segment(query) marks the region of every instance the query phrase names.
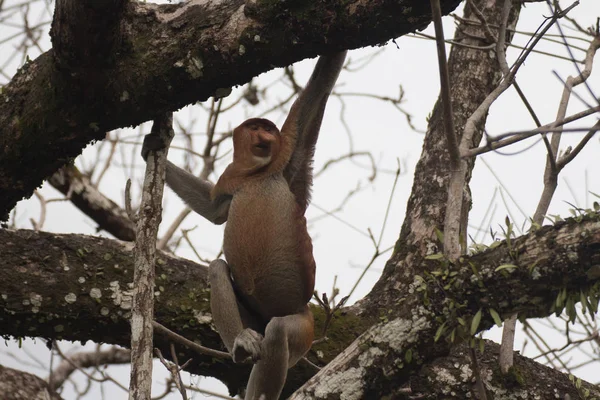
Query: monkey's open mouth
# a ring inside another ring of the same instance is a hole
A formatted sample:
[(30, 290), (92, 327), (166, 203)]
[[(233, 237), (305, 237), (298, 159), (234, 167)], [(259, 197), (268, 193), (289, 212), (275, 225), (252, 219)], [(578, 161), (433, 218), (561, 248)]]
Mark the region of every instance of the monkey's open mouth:
[(271, 147), (270, 143), (265, 142), (261, 142), (256, 144), (255, 143), (252, 147), (252, 151), (251, 149), (253, 155), (259, 157), (266, 157), (270, 156), (271, 151)]

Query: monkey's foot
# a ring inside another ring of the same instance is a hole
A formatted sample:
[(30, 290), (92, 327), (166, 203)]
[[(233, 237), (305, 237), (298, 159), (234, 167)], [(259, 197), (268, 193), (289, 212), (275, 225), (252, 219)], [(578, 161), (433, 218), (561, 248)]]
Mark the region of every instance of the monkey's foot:
[(232, 353), (233, 359), (235, 363), (240, 363), (250, 361), (255, 364), (259, 359), (260, 361), (261, 345), (264, 336), (251, 329), (247, 328), (239, 333), (234, 342)]

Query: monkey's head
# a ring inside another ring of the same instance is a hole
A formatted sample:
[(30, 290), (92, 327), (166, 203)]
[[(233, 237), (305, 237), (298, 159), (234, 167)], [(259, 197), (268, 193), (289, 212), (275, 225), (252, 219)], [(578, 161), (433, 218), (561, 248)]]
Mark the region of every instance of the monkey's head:
[(280, 130), (270, 120), (259, 118), (253, 118), (247, 120), (235, 129), (233, 133), (234, 162), (241, 164), (244, 168), (255, 169), (261, 168), (269, 164), (279, 153), (281, 142)]

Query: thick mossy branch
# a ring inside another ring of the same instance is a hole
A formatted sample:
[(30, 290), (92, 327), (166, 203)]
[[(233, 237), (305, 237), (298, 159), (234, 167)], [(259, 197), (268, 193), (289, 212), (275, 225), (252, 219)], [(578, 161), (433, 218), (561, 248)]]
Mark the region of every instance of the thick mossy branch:
[[(482, 310), (475, 331), (486, 329), (494, 323), (490, 308), (503, 316), (518, 311), (529, 316), (548, 316), (558, 296), (584, 293), (592, 303), (600, 282), (600, 219), (597, 213), (550, 226), (464, 259), (456, 266), (438, 257), (420, 261), (430, 272), (408, 283), (396, 282), (398, 300), (394, 309), (379, 309), (378, 313), (366, 311), (363, 304), (341, 310), (327, 333), (331, 340), (316, 346), (309, 355), (309, 359), (322, 365), (327, 362), (363, 332), (361, 336), (328, 365), (298, 394), (300, 398), (313, 396), (322, 382), (340, 382), (339, 387), (327, 386), (330, 390), (341, 395), (350, 388), (337, 379), (353, 373), (353, 390), (362, 390), (366, 396), (392, 393), (423, 365), (448, 352), (449, 346), (467, 338), (458, 317), (470, 328), (475, 315)], [(129, 334), (126, 319), (130, 310), (133, 260), (130, 244), (85, 235), (60, 235), (27, 231), (0, 230), (0, 333), (9, 336), (38, 336), (50, 338), (113, 343), (128, 346)], [(206, 285), (206, 268), (195, 263), (159, 253), (156, 276), (156, 320), (190, 339), (199, 339), (205, 347), (223, 349), (218, 336), (212, 327), (208, 301), (210, 292)], [(195, 358), (189, 370), (202, 375), (214, 376), (226, 382), (233, 392), (245, 384), (248, 369), (228, 362), (190, 354), (182, 349), (182, 356)], [(291, 392), (314, 373), (313, 369), (300, 365), (291, 371), (286, 393)], [(381, 375), (381, 365), (389, 366), (385, 373)], [(320, 311), (316, 311), (316, 320), (321, 321)], [(505, 287), (512, 287), (509, 297)], [(369, 329), (376, 321), (383, 321)], [(166, 344), (158, 340), (159, 347)]]
[[(54, 234), (24, 230), (13, 231), (0, 229), (0, 335), (7, 337), (37, 337), (116, 344), (129, 348), (130, 332), (128, 322), (132, 302), (133, 258), (133, 244), (92, 236), (69, 234)], [(209, 302), (209, 289), (207, 285), (207, 267), (158, 251), (156, 267), (155, 316), (157, 321), (190, 340), (195, 340), (209, 348), (226, 350), (212, 324)], [(249, 366), (234, 364), (228, 361), (199, 355), (176, 345), (180, 360), (194, 359), (185, 369), (196, 374), (215, 377), (227, 384), (232, 394), (245, 386), (250, 370)], [(312, 361), (322, 364), (329, 361), (373, 322), (361, 320), (346, 312), (341, 312), (327, 331), (331, 340), (316, 347), (310, 355)], [(285, 393), (291, 393), (315, 373), (314, 368), (302, 363), (289, 372)], [(155, 336), (155, 343), (165, 355), (171, 354), (164, 337)], [(319, 331), (323, 320), (322, 311), (314, 308)]]
[[(265, 71), (323, 53), (378, 44), (426, 26), (430, 20), (428, 4), (419, 0), (301, 2), (301, 6), (286, 8), (282, 5), (295, 2), (253, 2), (249, 7), (241, 0), (193, 1), (163, 5), (131, 1), (122, 9), (122, 1), (107, 2), (115, 17), (97, 20), (90, 34), (85, 24), (70, 23), (64, 19), (84, 11), (86, 6), (61, 7), (60, 21), (54, 21), (52, 35), (54, 43), (61, 46), (25, 64), (0, 94), (0, 199), (0, 220), (5, 219), (18, 200), (29, 196), (41, 182), (69, 160), (77, 156), (90, 141), (103, 139), (106, 131), (139, 124), (167, 111), (173, 111), (193, 102), (205, 100), (214, 94), (243, 83)], [(107, 51), (96, 38), (104, 31), (112, 51), (101, 63), (94, 63), (94, 52), (70, 48), (68, 44), (81, 45), (77, 29), (82, 30), (81, 35), (89, 35), (100, 51)], [(442, 1), (445, 14), (457, 6), (459, 0)], [(60, 4), (72, 4), (66, 0)]]
[[(427, 259), (413, 258), (403, 264), (407, 271), (427, 271), (422, 275), (406, 274), (388, 282), (388, 288), (393, 288), (393, 294), (383, 294), (381, 298), (396, 297), (396, 302), (390, 306), (385, 303), (377, 303), (375, 297), (361, 303), (364, 312), (357, 315), (378, 315), (382, 322), (372, 327), (363, 334), (297, 392), (291, 399), (319, 398), (319, 393), (327, 393), (335, 398), (343, 398), (353, 393), (360, 393), (360, 398), (376, 398), (400, 396), (400, 385), (404, 383), (424, 365), (448, 353), (451, 346), (470, 339), (474, 333), (487, 329), (494, 324), (494, 312), (503, 317), (519, 311), (521, 315), (529, 317), (544, 317), (565, 308), (569, 314), (569, 304), (574, 304), (585, 298), (587, 308), (597, 311), (600, 294), (600, 214), (593, 213), (588, 215), (543, 228), (508, 242), (502, 242), (483, 253), (461, 259), (458, 264), (451, 264), (440, 255), (433, 254)], [(351, 375), (353, 384), (348, 386), (346, 381)], [(386, 366), (383, 375), (380, 366)]]
[(568, 375), (515, 353), (515, 367), (506, 375), (502, 374), (498, 366), (498, 359), (499, 345), (490, 341), (485, 341), (483, 354), (476, 350), (477, 363), (478, 371), (473, 365), (468, 345), (463, 344), (452, 349), (449, 355), (445, 357), (441, 357), (423, 368), (410, 381), (410, 394), (416, 398), (427, 400), (441, 399), (450, 400), (461, 400), (469, 398), (483, 398), (479, 395), (473, 396), (477, 391), (475, 370), (483, 378), (487, 394), (487, 398), (496, 400), (521, 398), (526, 399), (566, 399), (568, 394), (573, 399), (579, 399), (588, 389), (590, 394), (588, 398), (600, 396), (600, 387), (583, 381), (579, 388), (570, 379)]

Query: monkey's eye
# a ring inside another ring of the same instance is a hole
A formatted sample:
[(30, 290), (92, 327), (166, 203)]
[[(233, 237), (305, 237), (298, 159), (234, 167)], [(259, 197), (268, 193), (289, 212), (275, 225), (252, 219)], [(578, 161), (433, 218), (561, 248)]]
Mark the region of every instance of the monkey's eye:
[(268, 126), (264, 126), (263, 128), (266, 132), (270, 132), (272, 131), (272, 127)]
[(249, 126), (250, 130), (255, 131), (257, 131), (259, 129), (257, 125), (254, 124)]

